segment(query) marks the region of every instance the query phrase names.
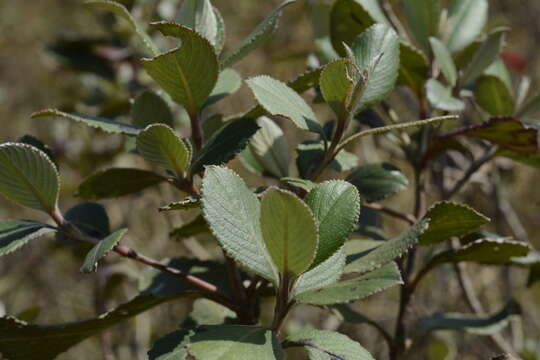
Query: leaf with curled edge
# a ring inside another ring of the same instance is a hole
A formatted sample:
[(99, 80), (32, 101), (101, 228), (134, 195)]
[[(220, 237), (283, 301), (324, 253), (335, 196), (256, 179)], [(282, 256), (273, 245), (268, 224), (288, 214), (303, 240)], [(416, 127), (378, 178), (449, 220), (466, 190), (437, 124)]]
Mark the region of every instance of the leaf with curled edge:
[[(158, 270), (152, 269), (144, 274), (140, 293), (131, 300), (100, 316), (92, 319), (58, 324), (38, 324), (25, 322), (9, 316), (0, 318), (0, 354), (12, 360), (51, 360), (85, 339), (99, 334), (105, 329), (125, 321), (141, 313), (159, 305), (183, 297), (201, 297), (201, 290), (181, 281), (176, 277)], [(205, 262), (189, 259), (174, 259), (166, 262), (167, 265), (188, 274), (193, 274), (206, 281), (211, 282), (228, 291), (227, 271), (223, 265), (212, 262)]]
[(345, 268), (345, 273), (364, 273), (371, 271), (395, 260), (407, 253), (409, 249), (416, 245), (425, 231), (429, 228), (429, 219), (423, 219), (403, 233), (392, 239), (382, 242), (376, 242), (372, 244), (379, 244), (370, 249), (366, 249), (355, 254), (348, 254), (347, 260), (347, 264)]
[(121, 229), (109, 235), (103, 239), (98, 242), (88, 253), (80, 270), (83, 273), (88, 273), (95, 272), (97, 269), (98, 262), (102, 259), (111, 251), (115, 248), (121, 239), (127, 231), (127, 229)]
[(109, 133), (117, 133), (129, 135), (137, 135), (142, 129), (133, 125), (119, 122), (104, 118), (94, 116), (63, 112), (56, 109), (47, 109), (36, 112), (31, 115), (31, 118), (54, 117), (59, 117), (78, 122), (81, 122), (91, 127), (99, 129)]
[(196, 32), (184, 26), (178, 24), (165, 22), (150, 23), (153, 28), (158, 29), (163, 35), (179, 38), (182, 43), (180, 47), (154, 57), (150, 59), (142, 59), (143, 66), (151, 77), (170, 95), (173, 100), (181, 105), (191, 114), (195, 114), (206, 101), (217, 83), (218, 78), (219, 66), (214, 47), (208, 40)]
[(56, 232), (56, 229), (46, 224), (33, 221), (23, 220), (0, 220), (0, 257), (12, 253), (25, 245), (29, 242), (43, 236)]
[(433, 205), (427, 212), (423, 219), (429, 219), (429, 226), (425, 232), (421, 235), (420, 244), (424, 246), (437, 244), (448, 240), (453, 237), (459, 237), (467, 235), (477, 230), (482, 226), (488, 223), (490, 219), (471, 208), (465, 205), (451, 202), (440, 202)]
[(378, 269), (351, 279), (337, 282), (329, 286), (319, 289), (302, 293), (296, 297), (296, 301), (300, 303), (316, 305), (327, 305), (347, 303), (354, 301), (363, 299), (398, 284), (403, 284), (402, 278), (396, 263), (390, 263)]

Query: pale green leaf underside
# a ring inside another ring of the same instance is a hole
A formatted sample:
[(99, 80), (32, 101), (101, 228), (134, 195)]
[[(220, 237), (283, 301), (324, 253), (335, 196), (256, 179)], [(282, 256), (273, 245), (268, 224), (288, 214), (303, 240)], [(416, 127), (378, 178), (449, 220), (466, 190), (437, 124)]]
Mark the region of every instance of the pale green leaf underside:
[(163, 167), (177, 173), (180, 177), (186, 171), (190, 164), (191, 158), (191, 152), (185, 142), (177, 135), (173, 129), (166, 125), (162, 124), (154, 124), (148, 126), (145, 130), (141, 131), (137, 137), (137, 149), (144, 159), (152, 163)]
[(427, 97), (431, 105), (435, 108), (441, 110), (455, 112), (459, 112), (465, 110), (465, 103), (461, 100), (453, 96), (451, 88), (444, 85), (435, 79), (429, 79), (426, 84), (426, 91)]
[(21, 205), (34, 209), (51, 213), (55, 210), (59, 194), (60, 182), (58, 173), (56, 167), (45, 153), (32, 146), (19, 143), (5, 143), (0, 145), (0, 194)]
[(11, 253), (25, 245), (30, 241), (51, 233), (56, 231), (55, 229), (45, 224), (33, 221), (19, 220), (0, 220), (0, 257)]
[(434, 205), (429, 209), (424, 218), (430, 220), (428, 229), (421, 235), (420, 245), (430, 245), (443, 242), (453, 237), (457, 237), (464, 236), (475, 231), (491, 220), (473, 209), (465, 205), (449, 202), (441, 202)]
[(339, 282), (321, 289), (316, 290), (303, 293), (297, 296), (296, 299), (299, 303), (303, 303), (317, 305), (328, 305), (346, 303), (357, 300), (363, 299), (397, 284), (402, 284), (401, 275), (395, 263), (389, 263), (379, 269), (352, 279)]
[[(354, 54), (356, 63), (360, 71), (368, 71), (368, 80), (364, 87), (364, 91), (356, 109), (357, 112), (384, 99), (393, 89), (399, 75), (400, 53), (399, 37), (393, 29), (383, 24), (375, 24), (370, 27), (360, 34), (352, 44), (351, 48)], [(375, 63), (380, 56), (378, 63)]]
[(284, 117), (290, 119), (295, 125), (301, 129), (307, 130), (315, 132), (320, 132), (320, 124), (315, 114), (311, 108), (300, 95), (284, 83), (265, 75), (261, 75), (246, 80), (259, 104), (271, 115)]
[(205, 38), (189, 28), (173, 23), (159, 22), (151, 23), (153, 27), (159, 30), (165, 35), (179, 38), (182, 42), (180, 47), (159, 55), (151, 59), (143, 59), (142, 64), (148, 73), (176, 102), (185, 107), (188, 112), (195, 113), (206, 101), (214, 88), (218, 78), (219, 67), (215, 50), (211, 43)]
[(345, 254), (343, 248), (338, 250), (331, 256), (320, 264), (301, 275), (294, 287), (293, 292), (294, 296), (313, 290), (323, 288), (333, 284), (338, 281), (343, 273), (345, 265)]
[(448, 83), (452, 87), (456, 85), (457, 79), (457, 69), (451, 54), (447, 47), (439, 39), (432, 37), (429, 39), (431, 46), (431, 48), (435, 57), (435, 59)]
[(418, 243), (421, 235), (429, 227), (429, 220), (424, 219), (413, 226), (393, 239), (385, 241), (367, 253), (351, 254), (348, 258), (348, 263), (345, 268), (345, 273), (350, 273), (354, 272), (363, 273), (370, 271), (389, 263), (407, 253), (409, 249)]
[(68, 113), (55, 109), (46, 109), (32, 114), (31, 118), (52, 117), (59, 117), (78, 122), (81, 122), (91, 127), (99, 129), (109, 133), (117, 133), (131, 135), (137, 135), (142, 129), (132, 125), (114, 121), (109, 119), (87, 115)]
[(270, 281), (276, 281), (272, 264), (264, 243), (260, 226), (260, 203), (255, 194), (249, 190), (243, 180), (231, 170), (223, 167), (211, 166), (206, 168), (202, 186), (202, 206), (204, 216), (212, 231), (227, 253), (242, 265)]
[(235, 70), (231, 68), (226, 68), (219, 73), (218, 79), (215, 86), (205, 104), (205, 106), (209, 106), (234, 93), (239, 90), (242, 84), (242, 79), (240, 74)]
[(488, 0), (455, 0), (451, 9), (449, 23), (452, 28), (448, 42), (448, 48), (454, 53), (463, 49), (474, 41), (479, 36), (487, 22), (488, 14)]
[(312, 190), (308, 194), (305, 199), (319, 225), (319, 246), (312, 267), (316, 266), (326, 260), (342, 247), (348, 235), (354, 228), (357, 223), (360, 212), (360, 197), (358, 192), (354, 186), (347, 182), (334, 180), (325, 182), (318, 185)]
[(283, 8), (290, 4), (294, 3), (294, 0), (289, 0), (284, 2), (270, 13), (255, 29), (230, 52), (223, 55), (220, 61), (222, 67), (225, 68), (233, 65), (242, 59), (269, 39), (272, 34), (277, 28), (280, 16)]
[(282, 274), (300, 275), (308, 270), (313, 261), (317, 251), (319, 239), (317, 225), (313, 215), (305, 203), (294, 194), (275, 188), (271, 188), (263, 194), (261, 202), (261, 226), (264, 242), (276, 268)]
[(86, 256), (80, 271), (84, 273), (88, 273), (95, 272), (97, 269), (98, 262), (102, 259), (111, 251), (112, 251), (127, 231), (127, 229), (121, 229), (109, 235), (105, 238), (101, 240), (90, 250)]
[(279, 126), (273, 121), (267, 117), (262, 116), (256, 121), (260, 128), (256, 134), (251, 139), (249, 143), (249, 148), (259, 164), (268, 172), (278, 178), (287, 177), (289, 172), (289, 148), (283, 132)]
[(218, 30), (218, 26), (216, 13), (215, 13), (210, 0), (185, 0), (182, 4), (177, 19), (180, 24), (192, 29), (196, 31), (210, 41), (214, 46), (216, 43), (216, 38)]
[(108, 10), (112, 12), (116, 15), (120, 17), (129, 23), (132, 29), (136, 34), (147, 49), (151, 55), (157, 55), (158, 51), (157, 47), (153, 42), (149, 35), (145, 32), (142, 26), (138, 21), (134, 19), (125, 6), (116, 1), (100, 0), (90, 0), (85, 2), (86, 4), (102, 8)]
[(285, 341), (290, 344), (292, 343), (296, 346), (303, 345), (308, 352), (310, 360), (374, 360), (373, 356), (357, 342), (344, 335), (337, 332), (324, 330), (304, 330), (292, 334), (287, 337)]

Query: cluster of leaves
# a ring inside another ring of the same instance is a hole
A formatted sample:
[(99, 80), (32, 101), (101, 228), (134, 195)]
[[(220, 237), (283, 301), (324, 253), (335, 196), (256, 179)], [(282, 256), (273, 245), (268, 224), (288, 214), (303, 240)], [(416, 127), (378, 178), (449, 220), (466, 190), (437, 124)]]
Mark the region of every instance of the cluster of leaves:
[[(287, 84), (264, 74), (245, 80), (258, 104), (244, 114), (226, 118), (212, 106), (241, 87), (242, 77), (231, 67), (268, 40), (276, 29), (282, 10), (295, 1), (285, 1), (232, 50), (224, 52), (225, 24), (219, 11), (207, 0), (184, 0), (175, 21), (151, 22), (148, 32), (118, 1), (92, 0), (87, 3), (110, 11), (127, 23), (137, 38), (145, 55), (143, 69), (161, 90), (146, 90), (134, 99), (130, 122), (51, 109), (35, 112), (33, 118), (60, 117), (126, 137), (129, 151), (157, 169), (112, 168), (92, 174), (79, 185), (78, 195), (87, 201), (122, 197), (166, 182), (188, 197), (161, 207), (160, 211), (198, 210), (196, 220), (170, 232), (172, 237), (187, 237), (210, 231), (224, 252), (226, 264), (179, 259), (158, 262), (120, 244), (129, 229), (111, 231), (105, 207), (89, 201), (62, 212), (59, 206), (60, 183), (58, 162), (47, 146), (31, 136), (0, 145), (0, 193), (19, 204), (48, 214), (55, 225), (27, 220), (0, 220), (0, 257), (46, 235), (55, 234), (58, 240), (92, 244), (80, 270), (86, 274), (96, 271), (101, 260), (111, 252), (148, 265), (156, 271), (144, 281), (140, 295), (99, 318), (60, 325), (31, 324), (13, 317), (0, 318), (0, 353), (10, 359), (52, 359), (70, 347), (108, 327), (155, 306), (185, 296), (198, 297), (191, 318), (182, 328), (158, 340), (148, 354), (151, 359), (282, 359), (287, 348), (304, 347), (310, 359), (374, 359), (359, 343), (338, 332), (308, 329), (282, 334), (282, 324), (293, 308), (304, 304), (323, 307), (351, 322), (376, 323), (345, 305), (402, 284), (395, 336), (376, 324), (389, 344), (392, 360), (404, 354), (407, 335), (402, 320), (414, 289), (426, 275), (443, 264), (470, 262), (531, 268), (531, 282), (536, 281), (540, 261), (527, 243), (477, 231), (490, 220), (470, 207), (449, 201), (481, 166), (500, 155), (538, 168), (538, 127), (518, 120), (537, 110), (538, 98), (527, 99), (527, 88), (514, 99), (510, 75), (500, 57), (507, 29), (496, 28), (485, 35), (488, 0), (457, 0), (444, 12), (439, 0), (409, 0), (396, 10), (406, 21), (409, 32), (394, 13), (390, 21), (377, 0), (337, 0), (329, 7), (322, 3), (311, 5), (328, 17), (327, 28), (316, 29), (317, 65)], [(414, 215), (391, 209), (377, 203), (409, 187), (409, 180), (399, 168), (386, 162), (361, 164), (351, 145), (359, 138), (383, 134), (404, 152), (415, 173), (416, 202)], [(519, 313), (519, 306), (513, 301), (497, 314), (488, 315), (437, 314), (419, 321), (415, 337), (443, 329), (491, 335), (501, 330), (512, 316)], [(462, 154), (471, 164), (455, 184), (440, 183), (440, 201), (424, 211), (425, 173), (447, 162), (452, 151)], [(389, 240), (378, 231), (367, 231), (371, 225), (365, 212), (374, 210), (405, 220), (409, 227)], [(252, 190), (226, 163), (238, 156), (246, 168), (276, 185)], [(290, 150), (280, 122), (288, 121), (310, 138), (297, 145), (296, 166), (292, 167)], [(414, 256), (403, 257), (418, 246), (438, 246), (450, 243), (453, 248), (434, 253), (413, 277)], [(333, 120), (324, 123), (301, 94), (312, 88), (333, 112)], [(260, 324), (261, 297), (276, 295), (273, 324)], [(191, 136), (182, 138), (174, 106), (180, 106), (189, 119)], [(163, 52), (154, 37), (155, 33), (181, 41), (179, 46)], [(472, 111), (487, 121), (452, 125), (463, 111)], [(360, 129), (375, 112), (377, 126)], [(324, 181), (318, 179), (332, 175), (335, 179)], [(404, 96), (413, 104), (404, 106)]]

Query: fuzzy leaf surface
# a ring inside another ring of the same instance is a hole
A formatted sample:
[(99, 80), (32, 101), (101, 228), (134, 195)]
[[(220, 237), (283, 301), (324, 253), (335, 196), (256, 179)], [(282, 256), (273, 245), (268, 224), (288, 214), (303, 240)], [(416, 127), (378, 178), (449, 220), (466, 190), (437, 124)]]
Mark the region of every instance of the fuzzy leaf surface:
[(127, 229), (121, 229), (111, 234), (105, 238), (99, 241), (91, 250), (87, 255), (82, 266), (80, 270), (83, 273), (88, 273), (95, 272), (97, 269), (98, 262), (106, 256), (109, 252), (113, 250), (127, 231)]
[(461, 99), (457, 98), (452, 95), (452, 89), (444, 85), (436, 79), (429, 79), (426, 84), (426, 91), (427, 97), (431, 105), (435, 108), (441, 110), (453, 112), (459, 112), (465, 110), (465, 103)]

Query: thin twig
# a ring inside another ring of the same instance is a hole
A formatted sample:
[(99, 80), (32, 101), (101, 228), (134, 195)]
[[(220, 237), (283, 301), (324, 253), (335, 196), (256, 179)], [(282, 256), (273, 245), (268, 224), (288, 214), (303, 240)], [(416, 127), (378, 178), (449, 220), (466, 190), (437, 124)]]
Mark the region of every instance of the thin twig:
[(413, 226), (417, 221), (416, 217), (411, 214), (404, 213), (377, 203), (362, 203), (362, 206), (374, 210), (379, 211), (387, 215), (403, 221), (408, 223)]

